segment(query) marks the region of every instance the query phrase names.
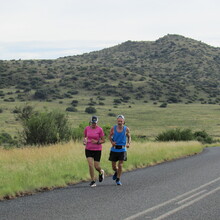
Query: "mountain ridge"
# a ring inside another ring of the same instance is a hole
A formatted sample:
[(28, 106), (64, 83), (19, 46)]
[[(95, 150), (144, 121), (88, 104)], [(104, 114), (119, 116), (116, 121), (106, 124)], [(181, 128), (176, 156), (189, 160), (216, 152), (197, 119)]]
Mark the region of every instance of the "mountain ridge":
[(211, 46), (196, 40), (179, 35), (173, 34), (169, 34), (154, 41), (128, 41), (112, 47), (80, 55), (62, 57), (54, 60), (34, 60), (0, 61), (0, 89), (13, 88), (19, 90), (18, 95), (18, 99), (59, 99), (81, 93), (83, 91), (90, 91), (89, 94), (95, 96), (104, 95), (116, 97), (121, 97), (122, 101), (133, 99), (140, 99), (144, 101), (156, 101), (172, 103), (185, 102), (185, 103), (198, 102), (214, 104), (220, 103), (220, 89), (218, 85), (220, 81), (220, 48)]

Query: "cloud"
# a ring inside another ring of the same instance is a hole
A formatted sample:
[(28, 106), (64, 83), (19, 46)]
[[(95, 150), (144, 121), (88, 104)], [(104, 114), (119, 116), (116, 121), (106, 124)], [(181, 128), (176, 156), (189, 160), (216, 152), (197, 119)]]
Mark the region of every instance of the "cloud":
[[(155, 40), (167, 34), (178, 34), (208, 43), (214, 46), (220, 46), (220, 33), (219, 28), (220, 12), (219, 14), (220, 2), (216, 0), (133, 0), (57, 0), (9, 0), (5, 1), (1, 1), (0, 14), (0, 22), (1, 32), (0, 39), (1, 49), (0, 59), (8, 59), (20, 56), (25, 58), (25, 52), (29, 58), (33, 53), (33, 58), (37, 57), (46, 58), (50, 56), (52, 58), (61, 56), (69, 51), (78, 51), (79, 53), (91, 51), (92, 48), (98, 49), (103, 42), (109, 42), (104, 45), (109, 46), (114, 42), (123, 42), (129, 40), (133, 40), (137, 41), (142, 40)], [(26, 42), (25, 46), (21, 47), (22, 42)], [(68, 48), (67, 43), (72, 42)], [(36, 51), (36, 45), (38, 45), (38, 51)], [(54, 47), (53, 52), (51, 47)], [(59, 51), (62, 54), (58, 55)], [(43, 45), (47, 44), (51, 46)]]
[(82, 41), (45, 41), (39, 42), (35, 41), (25, 42), (16, 42), (12, 43), (4, 42), (0, 43), (0, 48), (1, 52), (0, 57), (1, 60), (18, 59), (55, 59), (60, 57), (67, 56), (77, 55), (94, 51), (113, 46), (121, 42), (113, 41), (86, 41), (80, 40)]

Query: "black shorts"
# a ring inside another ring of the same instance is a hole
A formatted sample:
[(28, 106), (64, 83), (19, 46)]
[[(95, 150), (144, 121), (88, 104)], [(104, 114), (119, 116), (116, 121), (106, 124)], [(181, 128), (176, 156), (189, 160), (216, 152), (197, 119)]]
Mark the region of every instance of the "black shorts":
[(121, 161), (127, 161), (127, 152), (126, 151), (124, 152), (116, 152), (110, 151), (110, 153), (109, 160), (114, 162)]
[(85, 149), (85, 152), (86, 158), (90, 157), (94, 158), (94, 161), (100, 162), (101, 156), (101, 151), (94, 151)]

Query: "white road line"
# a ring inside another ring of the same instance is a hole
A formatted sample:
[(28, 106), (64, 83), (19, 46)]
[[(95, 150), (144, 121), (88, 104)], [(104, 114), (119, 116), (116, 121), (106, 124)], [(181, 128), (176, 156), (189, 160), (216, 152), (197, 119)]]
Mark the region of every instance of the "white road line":
[(220, 187), (217, 187), (217, 188), (197, 198), (181, 206), (166, 213), (152, 220), (161, 220), (181, 210), (187, 207), (200, 200), (206, 197), (211, 194), (215, 193), (216, 191), (220, 190)]
[(207, 191), (208, 190), (203, 190), (199, 192), (194, 194), (193, 195), (186, 198), (176, 203), (176, 204), (180, 205), (180, 204), (185, 202), (185, 201), (189, 200), (194, 197), (196, 197), (196, 196), (201, 194)]
[(150, 212), (158, 209), (164, 206), (181, 198), (195, 192), (196, 191), (197, 191), (220, 180), (220, 176), (219, 178), (217, 178), (207, 183), (200, 186), (199, 187), (185, 193), (176, 197), (165, 202), (157, 205), (148, 209), (135, 214), (131, 216), (124, 219), (125, 220), (132, 220), (146, 214)]

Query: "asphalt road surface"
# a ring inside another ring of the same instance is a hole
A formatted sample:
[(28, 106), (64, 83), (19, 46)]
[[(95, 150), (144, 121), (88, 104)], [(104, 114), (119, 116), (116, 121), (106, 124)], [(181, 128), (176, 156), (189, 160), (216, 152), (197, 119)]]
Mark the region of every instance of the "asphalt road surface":
[(153, 219), (158, 220), (162, 219), (183, 220), (220, 220), (220, 147), (206, 148), (203, 153), (195, 156), (185, 158), (130, 172), (124, 173), (121, 179), (123, 186), (116, 186), (111, 177), (106, 177), (103, 183), (99, 184), (94, 188), (89, 187), (89, 181), (61, 189), (40, 193), (30, 196), (21, 197), (13, 200), (0, 201), (0, 220), (30, 220), (34, 219), (63, 220), (67, 219), (76, 220), (128, 220)]

